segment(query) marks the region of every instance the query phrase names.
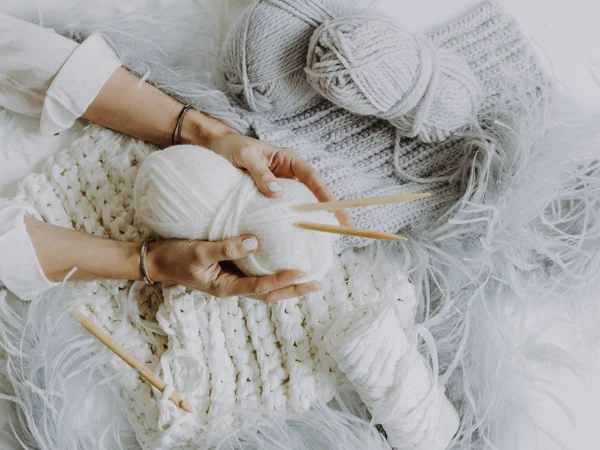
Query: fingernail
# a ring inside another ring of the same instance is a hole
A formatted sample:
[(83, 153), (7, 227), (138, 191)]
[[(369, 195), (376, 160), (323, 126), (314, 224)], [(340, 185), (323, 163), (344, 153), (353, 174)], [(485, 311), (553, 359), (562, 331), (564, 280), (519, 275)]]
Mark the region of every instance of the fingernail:
[(278, 192), (282, 190), (282, 188), (280, 184), (274, 181), (268, 184), (268, 189), (272, 192)]
[(254, 238), (247, 238), (242, 241), (242, 248), (245, 252), (249, 252), (257, 249), (258, 247), (258, 243), (256, 239)]

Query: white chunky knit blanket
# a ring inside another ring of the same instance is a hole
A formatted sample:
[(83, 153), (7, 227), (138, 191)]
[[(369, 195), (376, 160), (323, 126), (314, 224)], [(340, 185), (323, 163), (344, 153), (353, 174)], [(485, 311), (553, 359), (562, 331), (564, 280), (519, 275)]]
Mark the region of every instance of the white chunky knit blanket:
[[(323, 336), (335, 318), (359, 305), (383, 301), (397, 304), (403, 327), (409, 330), (414, 324), (416, 301), (414, 286), (390, 263), (377, 272), (367, 270), (370, 260), (350, 252), (336, 263), (321, 292), (273, 304), (242, 298), (219, 299), (179, 286), (146, 287), (143, 283), (119, 282), (99, 282), (79, 283), (74, 288), (80, 308), (137, 357), (154, 370), (195, 408), (193, 414), (185, 413), (159, 395), (133, 371), (113, 355), (108, 370), (116, 378), (126, 414), (144, 448), (170, 449), (188, 442), (199, 444), (204, 428), (209, 424), (225, 430), (231, 426), (238, 427), (257, 419), (244, 414), (226, 414), (235, 405), (260, 404), (273, 411), (301, 413), (319, 401), (330, 401), (337, 386), (348, 383), (323, 345)], [(89, 126), (71, 146), (48, 161), (43, 174), (29, 176), (23, 183), (18, 197), (30, 203), (45, 221), (51, 223), (118, 240), (139, 241), (147, 238), (149, 233), (137, 220), (131, 205), (133, 188), (139, 165), (156, 147), (96, 126)]]

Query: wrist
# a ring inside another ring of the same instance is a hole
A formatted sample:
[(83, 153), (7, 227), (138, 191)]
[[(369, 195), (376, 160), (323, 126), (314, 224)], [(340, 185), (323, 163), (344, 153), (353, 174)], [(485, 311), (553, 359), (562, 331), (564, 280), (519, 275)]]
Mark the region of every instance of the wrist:
[[(147, 275), (154, 283), (160, 283), (169, 282), (168, 276), (166, 276), (164, 255), (165, 241), (155, 241), (148, 244), (145, 262)], [(141, 251), (141, 244), (140, 249)]]
[(221, 122), (205, 114), (195, 110), (190, 110), (186, 115), (183, 122), (181, 144), (193, 144), (205, 147), (210, 148), (211, 142), (215, 139), (226, 134), (235, 133), (232, 129)]

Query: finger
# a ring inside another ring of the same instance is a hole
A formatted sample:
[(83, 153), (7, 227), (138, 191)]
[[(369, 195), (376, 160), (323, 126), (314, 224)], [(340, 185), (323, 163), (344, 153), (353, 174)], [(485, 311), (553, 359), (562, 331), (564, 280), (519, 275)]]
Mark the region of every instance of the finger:
[(252, 297), (266, 302), (271, 303), (286, 299), (302, 296), (314, 291), (322, 290), (322, 285), (318, 282), (314, 281), (297, 285), (294, 285), (272, 291), (267, 294), (260, 296)]
[(302, 271), (296, 270), (286, 270), (273, 275), (258, 277), (249, 276), (241, 277), (236, 275), (224, 273), (219, 281), (221, 284), (220, 289), (228, 296), (244, 296), (248, 297), (265, 295), (272, 291), (290, 286), (298, 279), (306, 275)]
[[(316, 170), (309, 164), (300, 158), (296, 156), (292, 161), (292, 169), (297, 179), (307, 185), (315, 195), (320, 202), (336, 201), (336, 198), (323, 181)], [(351, 226), (352, 224), (350, 216), (345, 210), (336, 210), (334, 213), (336, 217), (342, 226)]]
[(344, 210), (337, 210), (333, 212), (340, 223), (341, 226), (350, 227), (352, 226), (352, 221), (350, 215)]
[(198, 246), (198, 259), (204, 264), (211, 264), (223, 261), (234, 261), (243, 258), (256, 251), (259, 245), (258, 239), (250, 235), (245, 235), (214, 242), (204, 242)]
[(280, 196), (282, 192), (282, 187), (275, 176), (266, 164), (259, 151), (246, 152), (247, 156), (243, 157), (241, 162), (243, 166), (249, 173), (255, 182), (259, 190), (265, 195), (272, 198)]
[(299, 181), (305, 184), (321, 202), (334, 201), (336, 198), (326, 185), (316, 170), (309, 164), (298, 156), (294, 156), (290, 163), (291, 168), (293, 173)]

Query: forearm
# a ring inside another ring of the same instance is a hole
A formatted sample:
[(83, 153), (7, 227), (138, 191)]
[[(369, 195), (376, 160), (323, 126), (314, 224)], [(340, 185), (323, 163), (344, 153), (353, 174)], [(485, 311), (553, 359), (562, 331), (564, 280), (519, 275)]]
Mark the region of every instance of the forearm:
[(115, 241), (52, 225), (26, 217), (25, 224), (44, 274), (50, 281), (62, 281), (73, 267), (78, 267), (71, 279), (77, 280), (117, 279), (130, 280), (141, 280), (139, 261), (141, 244)]
[[(114, 241), (51, 225), (26, 217), (25, 221), (27, 230), (44, 273), (49, 280), (61, 281), (73, 267), (77, 267), (72, 280), (113, 279), (141, 280), (139, 261), (141, 244)], [(125, 69), (120, 67), (112, 75), (83, 115), (88, 120), (146, 141), (153, 142), (164, 147), (171, 145), (172, 133), (183, 105), (179, 102), (148, 83), (140, 83), (140, 79)], [(182, 130), (182, 143), (191, 143), (205, 145), (215, 136), (234, 132), (230, 128), (218, 121), (198, 111), (191, 110), (186, 115)], [(149, 254), (149, 264), (153, 267), (155, 251)]]
[[(146, 141), (153, 142), (162, 147), (171, 145), (172, 134), (180, 112), (183, 107), (181, 103), (148, 83), (140, 83), (140, 79), (125, 69), (121, 68), (114, 72), (95, 99), (83, 115), (88, 120)], [(193, 143), (203, 145), (208, 142), (213, 136), (233, 131), (228, 126), (202, 113), (192, 110), (186, 114), (182, 131), (182, 143)]]

